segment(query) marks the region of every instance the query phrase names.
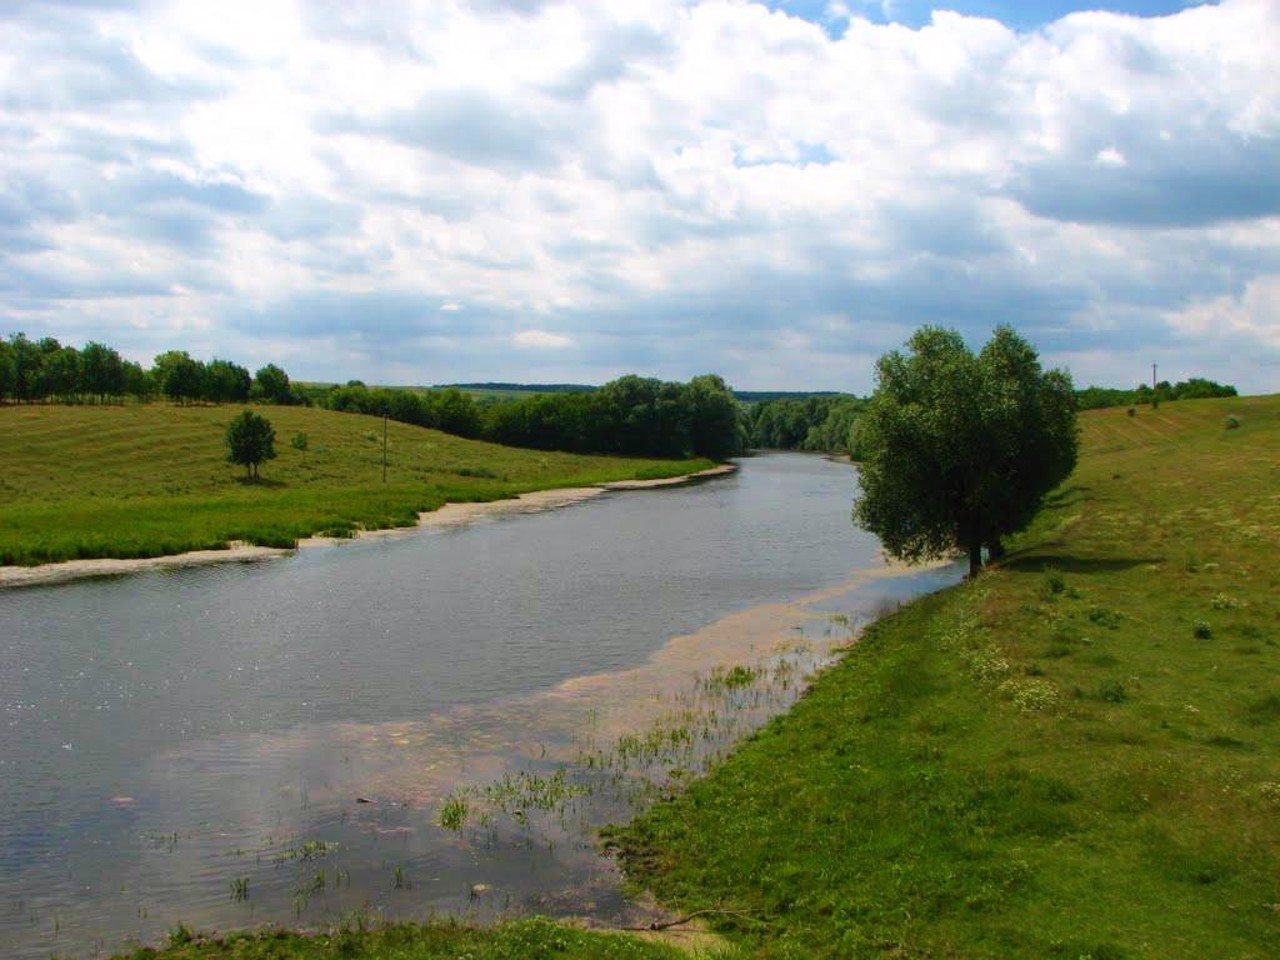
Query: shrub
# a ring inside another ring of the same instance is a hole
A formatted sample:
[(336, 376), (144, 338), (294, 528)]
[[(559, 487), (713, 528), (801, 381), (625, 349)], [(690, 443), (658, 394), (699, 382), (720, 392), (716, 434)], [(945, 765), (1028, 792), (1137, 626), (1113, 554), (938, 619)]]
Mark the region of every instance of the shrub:
[(1113, 680), (1104, 682), (1101, 686), (1099, 692), (1100, 698), (1105, 702), (1117, 704), (1126, 702), (1128, 698), (1126, 689), (1123, 683)]
[(308, 449), (309, 442), (308, 435), (304, 432), (299, 432), (292, 437), (290, 443), (293, 448), (300, 451), (304, 451)]
[(1193, 625), (1193, 636), (1197, 639), (1206, 640), (1212, 638), (1212, 631), (1210, 626), (1206, 621), (1200, 620), (1196, 620)]
[(1088, 619), (1093, 623), (1113, 629), (1117, 628), (1123, 619), (1123, 615), (1118, 611), (1110, 610), (1099, 607), (1092, 607), (1088, 612)]
[(1059, 595), (1063, 593), (1066, 588), (1065, 581), (1061, 572), (1054, 568), (1049, 568), (1044, 571), (1043, 578), (1039, 590), (1040, 598), (1047, 601), (1055, 599)]
[(1131, 405), (1127, 409), (1127, 414), (1130, 418), (1136, 416), (1136, 407)]
[(1231, 430), (1238, 429), (1240, 425), (1240, 421), (1239, 418), (1233, 415), (1229, 415), (1224, 422), (1224, 428), (1227, 430)]

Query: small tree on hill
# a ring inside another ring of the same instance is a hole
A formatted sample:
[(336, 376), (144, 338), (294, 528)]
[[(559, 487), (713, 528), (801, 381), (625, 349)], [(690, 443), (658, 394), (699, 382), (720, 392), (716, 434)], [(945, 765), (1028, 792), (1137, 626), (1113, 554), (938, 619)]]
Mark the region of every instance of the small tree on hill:
[(247, 476), (257, 480), (259, 463), (277, 457), (274, 447), (275, 433), (268, 419), (246, 409), (230, 423), (226, 435), (226, 442), (229, 449), (227, 458), (229, 462), (245, 465)]
[(980, 355), (974, 355), (955, 331), (924, 327), (909, 340), (909, 356), (894, 350), (877, 362), (878, 386), (859, 425), (862, 494), (855, 506), (855, 521), (879, 537), (889, 554), (912, 563), (961, 549), (967, 553), (971, 577), (981, 569), (983, 546), (999, 556), (1002, 537), (1025, 528), (1042, 505), (1044, 497), (1074, 470), (1078, 446), (1074, 389), (1067, 372), (1041, 370), (1035, 350), (1009, 327), (1000, 327)]

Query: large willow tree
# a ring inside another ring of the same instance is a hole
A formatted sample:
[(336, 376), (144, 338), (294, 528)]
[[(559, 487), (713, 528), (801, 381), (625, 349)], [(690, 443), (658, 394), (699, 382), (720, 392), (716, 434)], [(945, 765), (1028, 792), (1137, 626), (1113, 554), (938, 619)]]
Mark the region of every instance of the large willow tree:
[(955, 331), (924, 326), (908, 342), (908, 353), (893, 351), (877, 361), (877, 388), (859, 424), (862, 493), (853, 509), (856, 523), (879, 537), (890, 555), (913, 563), (960, 550), (967, 553), (971, 577), (981, 570), (983, 546), (997, 557), (1002, 551), (1002, 538), (1025, 528), (1040, 508), (1046, 495), (1072, 473), (1078, 450), (1074, 389), (1069, 374), (1061, 370), (1042, 371), (1035, 349), (1011, 328), (1002, 325), (979, 354), (973, 354)]

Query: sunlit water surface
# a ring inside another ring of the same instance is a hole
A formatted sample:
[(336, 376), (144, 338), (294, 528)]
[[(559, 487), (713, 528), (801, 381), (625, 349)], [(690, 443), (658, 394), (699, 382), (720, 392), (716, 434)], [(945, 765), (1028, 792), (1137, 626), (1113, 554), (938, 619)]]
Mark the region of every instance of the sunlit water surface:
[(6, 957), (91, 956), (162, 938), (180, 922), (199, 929), (457, 914), (483, 919), (523, 911), (584, 915), (601, 924), (633, 922), (638, 908), (621, 898), (615, 865), (597, 851), (596, 834), (713, 761), (731, 742), (795, 700), (806, 677), (875, 612), (958, 578), (958, 569), (903, 573), (885, 569), (876, 543), (848, 520), (856, 482), (852, 469), (814, 456), (772, 455), (744, 460), (739, 474), (693, 486), (613, 493), (562, 509), (300, 551), (282, 560), (184, 569), (0, 593), (0, 953)]

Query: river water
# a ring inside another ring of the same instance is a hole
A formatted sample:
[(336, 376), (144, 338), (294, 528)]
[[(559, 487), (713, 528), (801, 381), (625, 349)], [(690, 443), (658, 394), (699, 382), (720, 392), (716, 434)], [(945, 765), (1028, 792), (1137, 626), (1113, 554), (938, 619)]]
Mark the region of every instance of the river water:
[(850, 523), (853, 469), (818, 457), (780, 454), (745, 459), (738, 474), (686, 487), (610, 493), (570, 507), (303, 550), (284, 559), (171, 570), (0, 592), (0, 955), (17, 958), (94, 956), (161, 939), (179, 924), (219, 929), (461, 914), (478, 920), (522, 912), (585, 915), (602, 924), (625, 922), (639, 909), (620, 897), (615, 866), (596, 850), (595, 833), (706, 766), (738, 737), (794, 701), (806, 678), (863, 622), (888, 606), (958, 579), (958, 568), (904, 572), (885, 567), (875, 541)]

